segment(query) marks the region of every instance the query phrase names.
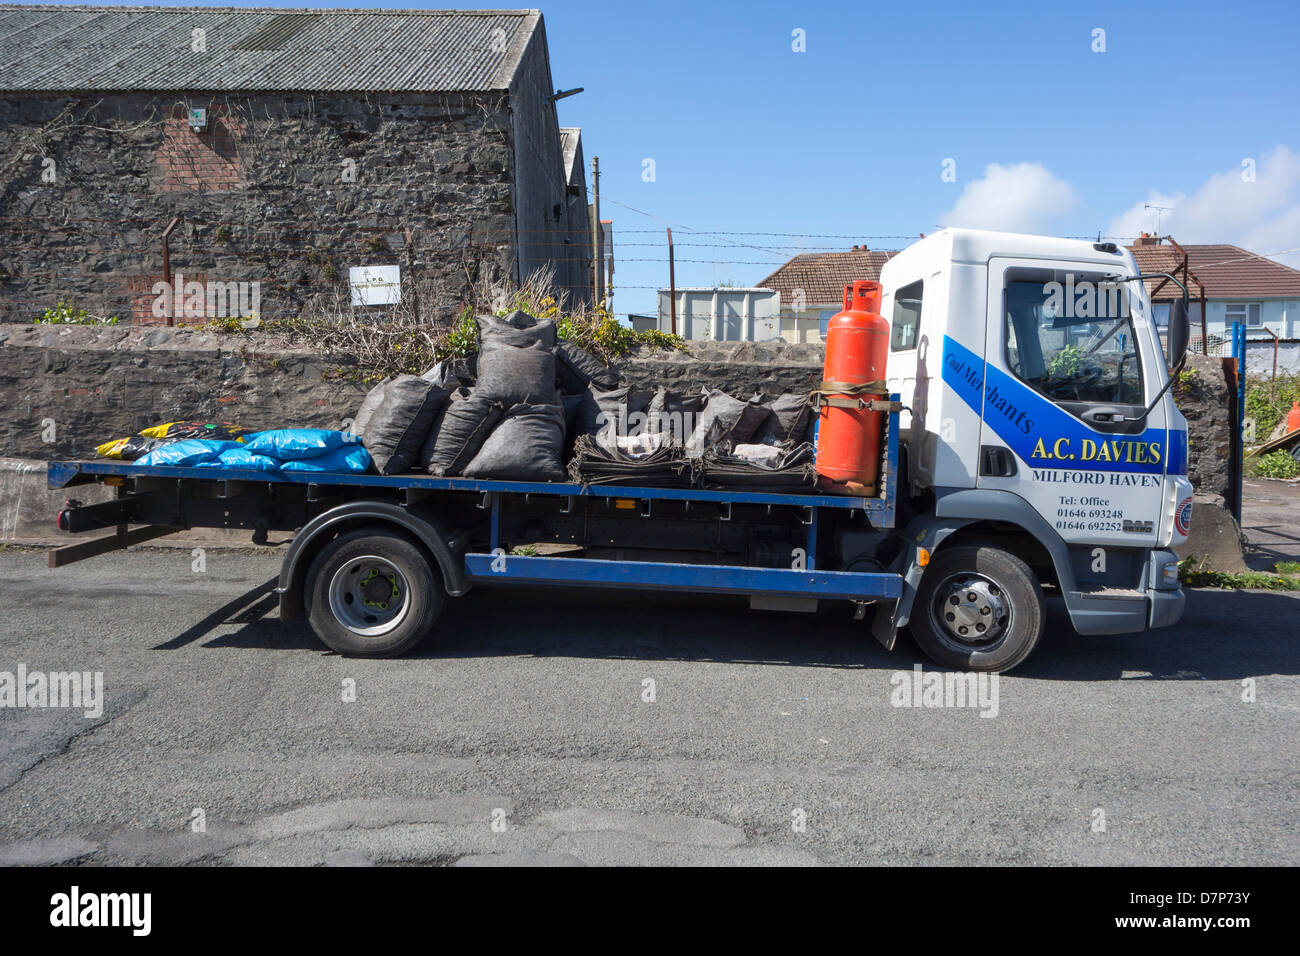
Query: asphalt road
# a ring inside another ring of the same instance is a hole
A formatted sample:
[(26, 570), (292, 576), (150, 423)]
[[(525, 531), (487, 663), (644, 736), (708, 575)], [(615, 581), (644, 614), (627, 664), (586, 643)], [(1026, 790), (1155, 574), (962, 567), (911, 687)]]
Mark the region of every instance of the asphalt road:
[[(1195, 591), (1183, 626), (1142, 635), (1090, 639), (1075, 635), (1057, 607), (1036, 656), (998, 683), (997, 717), (981, 717), (979, 708), (895, 708), (891, 677), (921, 660), (910, 645), (888, 655), (840, 608), (813, 616), (750, 612), (735, 599), (599, 593), (481, 590), (450, 605), (438, 635), (409, 659), (353, 661), (325, 652), (305, 625), (282, 626), (274, 616), (275, 555), (209, 551), (205, 572), (193, 572), (188, 551), (132, 551), (49, 572), (40, 552), (0, 552), (0, 671), (103, 671), (106, 704), (97, 719), (72, 709), (0, 708), (0, 862), (363, 864), (367, 862), (603, 864), (933, 864), (937, 863), (1294, 864), (1300, 862), (1300, 595)], [(1255, 680), (1255, 702), (1241, 700), (1246, 677)], [(342, 701), (345, 678), (355, 681), (356, 701)], [(645, 680), (654, 680), (655, 702), (643, 701)]]

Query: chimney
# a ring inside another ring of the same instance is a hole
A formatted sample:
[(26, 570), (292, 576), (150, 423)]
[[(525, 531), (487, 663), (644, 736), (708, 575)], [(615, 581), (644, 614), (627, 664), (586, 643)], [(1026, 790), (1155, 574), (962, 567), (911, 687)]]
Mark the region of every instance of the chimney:
[(1135, 244), (1137, 246), (1147, 246), (1158, 245), (1160, 241), (1159, 237), (1153, 236), (1148, 233), (1143, 232), (1138, 238)]

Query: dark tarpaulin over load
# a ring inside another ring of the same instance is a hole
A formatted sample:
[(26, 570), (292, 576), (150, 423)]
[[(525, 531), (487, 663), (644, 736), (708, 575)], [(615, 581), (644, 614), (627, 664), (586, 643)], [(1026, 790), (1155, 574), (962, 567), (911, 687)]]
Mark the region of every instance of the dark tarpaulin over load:
[(598, 444), (592, 435), (578, 435), (568, 470), (570, 478), (577, 483), (587, 485), (613, 485), (655, 487), (689, 487), (692, 483), (691, 466), (680, 449), (665, 444), (646, 454), (635, 455), (615, 449), (611, 450)]

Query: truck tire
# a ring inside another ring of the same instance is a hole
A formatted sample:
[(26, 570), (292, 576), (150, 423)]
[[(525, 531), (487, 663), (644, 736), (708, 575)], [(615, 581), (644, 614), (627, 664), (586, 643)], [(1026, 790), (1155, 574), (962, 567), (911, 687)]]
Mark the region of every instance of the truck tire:
[(410, 650), (428, 634), (446, 602), (444, 588), (427, 555), (409, 538), (377, 529), (363, 529), (343, 534), (326, 544), (310, 565), (305, 582), (309, 621), (314, 631), (327, 646), (342, 655), (364, 657), (393, 657)]
[(923, 574), (909, 621), (911, 633), (923, 652), (939, 664), (967, 671), (998, 672), (1009, 670), (1026, 659), (1038, 643), (1045, 625), (1045, 607), (1039, 583), (1033, 571), (1019, 558), (1003, 550), (987, 546), (962, 546), (938, 550)]

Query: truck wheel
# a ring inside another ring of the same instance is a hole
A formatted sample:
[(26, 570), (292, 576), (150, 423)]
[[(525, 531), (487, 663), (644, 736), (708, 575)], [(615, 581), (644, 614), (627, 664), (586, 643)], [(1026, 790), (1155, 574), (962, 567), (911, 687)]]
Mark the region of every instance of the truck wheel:
[(994, 672), (1009, 670), (1023, 661), (1033, 651), (1045, 626), (1045, 606), (1037, 577), (1023, 561), (1006, 551), (986, 546), (963, 546), (937, 552), (922, 577), (909, 622), (913, 636), (922, 650), (933, 660), (946, 666), (969, 671)]
[(326, 645), (346, 656), (395, 657), (412, 648), (426, 635), (441, 612), (445, 598), (443, 588), (427, 557), (413, 542), (403, 537), (370, 528), (343, 534), (326, 545), (311, 564), (305, 581), (311, 627)]

